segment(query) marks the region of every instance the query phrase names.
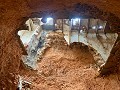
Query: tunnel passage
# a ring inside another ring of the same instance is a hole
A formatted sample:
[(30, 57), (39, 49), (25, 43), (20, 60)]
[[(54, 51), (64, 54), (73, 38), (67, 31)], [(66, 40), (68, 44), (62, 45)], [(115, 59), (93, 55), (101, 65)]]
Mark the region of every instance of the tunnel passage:
[(39, 55), (42, 53), (42, 55), (44, 51), (47, 47), (46, 46), (46, 38), (48, 33), (51, 32), (61, 32), (64, 34), (64, 38), (66, 41), (68, 45), (69, 45), (74, 42), (80, 42), (84, 44), (89, 46), (92, 53), (96, 62), (96, 64), (99, 68), (100, 69), (107, 61), (111, 51), (116, 41), (118, 36), (117, 33), (113, 33), (109, 26), (107, 21), (103, 21), (99, 19), (95, 19), (91, 18), (87, 19), (80, 18), (64, 19), (57, 19), (50, 17), (46, 17), (41, 18), (30, 18), (25, 22), (26, 26), (28, 26), (28, 30), (22, 30), (18, 31), (18, 35), (19, 35), (21, 40), (23, 43), (24, 48), (28, 55), (22, 55), (22, 59), (25, 64), (34, 69), (36, 69), (37, 65), (38, 57), (43, 57)]
[[(14, 85), (16, 85), (13, 80), (18, 81), (15, 79), (16, 73), (17, 75), (19, 70), (20, 64), (20, 60), (21, 54), (23, 50), (21, 51), (20, 43), (18, 43), (18, 37), (16, 37), (17, 34), (15, 33), (17, 28), (21, 26), (22, 21), (24, 21), (30, 17), (35, 17), (36, 15), (34, 14), (37, 14), (38, 18), (40, 15), (38, 14), (42, 11), (47, 11), (47, 10), (51, 12), (55, 10), (55, 7), (57, 11), (60, 11), (60, 9), (63, 13), (59, 14), (60, 12), (55, 16), (59, 16), (57, 17), (62, 16), (66, 11), (62, 8), (69, 8), (68, 6), (70, 5), (72, 9), (74, 9), (72, 5), (73, 5), (79, 1), (74, 1), (71, 6), (70, 2), (69, 1), (69, 5), (64, 7), (65, 6), (61, 4), (63, 3), (58, 3), (60, 4), (59, 6), (57, 2), (57, 4), (53, 2), (51, 6), (47, 4), (48, 2), (49, 1), (45, 2), (44, 1), (40, 3), (39, 2), (40, 7), (37, 6), (39, 5), (35, 3), (41, 1), (41, 0), (34, 1), (30, 0), (27, 4), (26, 1), (17, 1), (13, 0), (7, 1), (9, 0), (4, 0), (4, 1), (0, 3), (2, 4), (0, 10), (3, 12), (0, 12), (1, 14), (0, 18), (1, 17), (2, 17), (0, 21), (1, 22), (0, 27), (1, 25), (0, 42), (1, 42), (0, 44), (1, 48), (0, 53), (1, 58), (0, 62), (1, 64), (0, 68), (1, 72), (0, 74), (1, 80), (0, 84), (1, 88), (5, 87), (5, 89), (9, 87), (11, 89), (13, 89), (14, 90), (16, 86)], [(120, 8), (116, 9), (115, 10), (116, 5), (120, 6), (119, 5), (119, 3), (113, 4), (114, 8), (115, 9), (109, 10), (111, 8), (108, 8), (107, 5), (104, 5), (101, 0), (101, 4), (98, 4), (100, 3), (96, 1), (94, 2), (91, 0), (90, 2), (94, 4), (90, 4), (92, 6), (89, 6), (94, 8), (94, 10), (91, 8), (88, 10), (84, 10), (90, 12), (89, 11), (90, 9), (91, 14), (89, 13), (88, 14), (89, 15), (96, 17), (103, 17), (103, 19), (106, 19), (110, 21), (111, 23), (110, 25), (115, 26), (111, 28), (115, 29), (113, 30), (117, 32), (119, 31), (118, 25), (119, 27), (119, 12), (116, 11), (117, 10)], [(100, 10), (95, 8), (99, 8), (102, 10), (104, 14), (103, 14), (98, 11)], [(67, 9), (67, 14), (64, 16), (68, 16), (69, 10), (68, 11)], [(66, 5), (68, 4), (68, 0), (64, 2), (66, 3)], [(110, 7), (113, 8), (113, 7), (111, 7), (111, 3), (109, 3), (109, 6)], [(49, 9), (45, 7), (48, 5)], [(96, 16), (96, 12), (99, 12), (97, 15)], [(65, 1), (63, 0), (59, 1), (61, 2)], [(84, 4), (82, 3), (80, 4), (84, 6)], [(100, 7), (102, 3), (103, 7)], [(104, 8), (107, 9), (107, 10), (108, 11), (104, 10)], [(88, 4), (87, 1), (84, 2)], [(9, 86), (7, 85), (5, 85), (9, 83)], [(29, 14), (32, 13), (32, 16)], [(98, 7), (94, 7), (94, 5), (96, 6)], [(72, 13), (74, 10), (73, 11), (70, 10)], [(107, 12), (110, 11), (111, 13)], [(108, 4), (108, 3), (106, 3), (104, 4)], [(84, 14), (84, 13), (85, 12), (81, 13)], [(76, 13), (77, 14), (79, 15), (80, 14)], [(21, 29), (20, 29), (18, 30), (23, 30)], [(13, 75), (10, 74), (13, 73)], [(45, 6), (43, 5), (46, 4)], [(15, 62), (14, 64), (12, 63)], [(110, 2), (112, 1), (108, 1)], [(86, 11), (86, 15), (87, 13)], [(115, 13), (117, 12), (117, 14)], [(10, 79), (10, 83), (9, 81)], [(79, 5), (78, 6), (79, 8)], [(112, 14), (113, 13), (115, 14)]]

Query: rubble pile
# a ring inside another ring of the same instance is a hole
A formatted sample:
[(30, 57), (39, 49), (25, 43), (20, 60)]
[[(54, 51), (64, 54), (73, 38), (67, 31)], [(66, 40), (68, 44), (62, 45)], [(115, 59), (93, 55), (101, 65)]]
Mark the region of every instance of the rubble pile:
[[(45, 43), (49, 45), (49, 47), (49, 48), (45, 50), (45, 52), (42, 57), (40, 61), (39, 63), (38, 61), (38, 67), (36, 72), (30, 72), (25, 75), (21, 76), (23, 77), (25, 81), (30, 81), (31, 83), (29, 87), (32, 90), (115, 90), (119, 90), (120, 88), (119, 84), (120, 82), (119, 80), (120, 74), (112, 74), (105, 77), (99, 77), (99, 73), (97, 71), (94, 67), (96, 63), (96, 62), (94, 59), (94, 58), (89, 49), (90, 47), (87, 46), (81, 43), (73, 43), (69, 46), (66, 44), (62, 34), (60, 33), (52, 32), (48, 34), (47, 37), (48, 42)], [(48, 43), (49, 41), (49, 44)]]

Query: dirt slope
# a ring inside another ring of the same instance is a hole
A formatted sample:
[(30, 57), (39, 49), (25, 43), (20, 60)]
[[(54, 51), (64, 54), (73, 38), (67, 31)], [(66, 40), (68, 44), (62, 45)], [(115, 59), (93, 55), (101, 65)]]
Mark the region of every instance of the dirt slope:
[[(47, 37), (50, 41), (49, 43), (52, 45), (51, 48), (47, 49), (42, 59), (38, 64), (38, 71), (33, 74), (35, 75), (31, 75), (34, 73), (31, 73), (27, 76), (24, 77), (25, 80), (31, 82), (30, 88), (33, 90), (120, 90), (120, 86), (119, 75), (115, 74), (116, 75), (112, 75), (105, 77), (98, 77), (98, 74), (94, 67), (94, 60), (91, 54), (88, 49), (88, 47), (82, 44), (79, 44), (75, 43), (70, 46), (67, 46), (64, 39), (60, 33), (60, 35), (56, 33), (52, 33)], [(51, 39), (53, 40), (50, 40)]]

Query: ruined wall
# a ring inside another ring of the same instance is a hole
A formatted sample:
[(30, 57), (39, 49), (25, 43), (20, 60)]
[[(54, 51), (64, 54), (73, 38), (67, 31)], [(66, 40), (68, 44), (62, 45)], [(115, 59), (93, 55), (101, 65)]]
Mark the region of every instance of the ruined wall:
[(0, 89), (2, 89), (7, 90), (7, 89), (11, 90), (15, 90), (17, 84), (16, 81), (18, 81), (14, 78), (16, 78), (16, 74), (19, 73), (20, 59), (22, 53), (22, 49), (20, 46), (19, 41), (16, 35), (16, 30), (20, 27), (21, 23), (25, 22), (28, 19), (25, 17), (29, 17), (33, 12), (39, 12), (43, 10), (50, 10), (54, 9), (58, 10), (68, 7), (66, 6), (71, 6), (76, 3), (81, 2), (91, 5), (96, 6), (102, 10), (105, 11), (113, 13), (116, 16), (120, 17), (120, 7), (119, 9), (120, 4), (118, 0), (108, 0), (104, 1), (98, 0), (95, 1), (91, 0), (73, 0), (75, 1), (67, 0), (59, 0), (59, 2), (56, 1), (58, 0), (1, 0), (0, 3)]
[(110, 55), (106, 63), (101, 69), (101, 74), (107, 74), (108, 72), (111, 73), (120, 71), (119, 69), (120, 59), (120, 33), (118, 33), (118, 37), (116, 43), (115, 43), (113, 48), (111, 52), (110, 51)]

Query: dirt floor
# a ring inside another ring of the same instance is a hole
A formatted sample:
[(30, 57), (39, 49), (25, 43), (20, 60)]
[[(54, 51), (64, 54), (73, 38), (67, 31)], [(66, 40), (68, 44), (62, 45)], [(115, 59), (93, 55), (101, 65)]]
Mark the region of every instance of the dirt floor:
[(31, 72), (25, 76), (23, 76), (23, 79), (31, 83), (29, 87), (32, 89), (30, 90), (120, 90), (120, 83), (119, 74), (113, 74), (103, 77), (99, 77), (98, 74), (97, 70), (95, 68), (95, 63), (92, 55), (89, 51), (88, 47), (80, 43), (74, 43), (69, 46), (66, 43), (64, 39), (62, 34), (54, 33), (50, 33), (47, 37), (48, 43), (49, 43), (51, 47), (46, 50), (42, 58), (38, 63), (38, 66), (37, 71), (33, 72)]

